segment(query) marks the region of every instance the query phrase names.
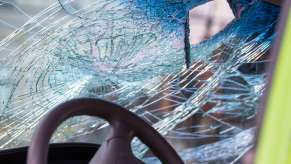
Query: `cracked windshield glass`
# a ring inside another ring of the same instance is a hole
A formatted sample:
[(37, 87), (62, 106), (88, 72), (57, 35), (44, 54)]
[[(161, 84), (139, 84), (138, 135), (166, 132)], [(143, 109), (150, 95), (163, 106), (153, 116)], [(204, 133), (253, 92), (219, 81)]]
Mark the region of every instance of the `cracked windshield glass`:
[[(275, 28), (281, 7), (259, 0), (106, 0), (0, 0), (0, 150), (29, 145), (32, 133), (41, 118), (57, 105), (71, 99), (82, 97), (100, 98), (119, 104), (139, 116), (163, 135), (187, 163), (239, 163), (243, 155), (254, 146), (255, 119), (260, 98), (266, 87), (266, 67), (269, 61), (269, 50), (276, 35)], [(67, 120), (55, 133), (51, 142), (72, 142), (101, 143), (108, 132), (108, 124), (104, 120), (83, 116)], [(146, 163), (158, 163), (158, 159), (138, 140), (133, 140), (132, 145), (134, 153)]]

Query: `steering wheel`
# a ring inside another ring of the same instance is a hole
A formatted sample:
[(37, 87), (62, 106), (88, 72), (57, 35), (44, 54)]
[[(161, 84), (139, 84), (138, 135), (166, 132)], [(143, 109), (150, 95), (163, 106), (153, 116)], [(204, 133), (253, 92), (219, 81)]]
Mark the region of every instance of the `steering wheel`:
[(77, 99), (66, 102), (58, 106), (49, 113), (42, 121), (39, 125), (33, 137), (28, 153), (27, 164), (47, 164), (47, 160), (49, 144), (50, 139), (54, 132), (61, 123), (70, 117), (83, 115), (96, 116), (104, 119), (109, 122), (111, 126), (109, 134), (105, 142), (104, 142), (91, 160), (89, 164), (111, 164), (115, 163), (122, 164), (133, 164), (144, 163), (134, 156), (131, 150), (130, 143), (134, 136), (137, 136), (143, 143), (149, 147), (152, 151), (163, 163), (172, 164), (183, 164), (183, 162), (174, 150), (163, 137), (148, 124), (140, 118), (129, 111), (120, 106), (100, 99), (83, 98), (81, 99)]

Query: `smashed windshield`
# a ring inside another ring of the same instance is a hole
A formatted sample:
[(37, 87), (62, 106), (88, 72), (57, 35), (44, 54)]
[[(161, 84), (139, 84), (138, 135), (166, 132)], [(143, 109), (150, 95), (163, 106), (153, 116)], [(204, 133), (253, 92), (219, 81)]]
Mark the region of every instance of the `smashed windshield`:
[[(252, 148), (255, 128), (253, 123), (257, 112), (256, 107), (265, 87), (265, 68), (269, 58), (268, 52), (275, 36), (275, 27), (280, 9), (278, 6), (258, 0), (249, 1), (241, 0), (229, 0), (228, 4), (234, 18), (222, 31), (197, 44), (190, 43), (189, 11), (209, 1), (205, 0), (190, 0), (186, 1), (174, 0), (58, 0), (34, 16), (29, 15), (23, 25), (15, 26), (1, 17), (0, 22), (12, 28), (13, 32), (0, 42), (0, 149), (13, 148), (29, 144), (32, 132), (43, 116), (58, 104), (77, 97), (89, 97), (106, 99), (121, 105), (138, 115), (150, 124), (170, 142), (186, 162), (202, 163), (207, 162), (234, 163), (239, 161), (241, 156)], [(78, 117), (67, 121), (56, 132), (52, 142), (87, 142), (98, 143), (97, 136), (101, 139), (108, 125), (104, 121), (89, 117)], [(131, 144), (135, 153), (149, 163), (157, 161), (143, 144), (136, 140)], [(0, 7), (10, 6), (22, 15), (26, 13), (14, 1), (10, 2), (0, 0)]]

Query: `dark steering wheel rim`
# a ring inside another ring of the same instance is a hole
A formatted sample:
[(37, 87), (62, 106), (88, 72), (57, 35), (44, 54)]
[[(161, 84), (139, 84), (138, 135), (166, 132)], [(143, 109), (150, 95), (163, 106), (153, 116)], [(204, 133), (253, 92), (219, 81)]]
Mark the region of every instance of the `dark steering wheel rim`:
[(56, 107), (50, 112), (46, 116), (42, 121), (38, 127), (32, 139), (32, 142), (29, 149), (27, 161), (28, 164), (47, 164), (47, 160), (49, 143), (50, 139), (55, 131), (59, 125), (67, 119), (74, 116), (79, 116), (83, 115), (94, 116), (102, 118), (109, 122), (111, 124), (117, 121), (118, 122), (124, 125), (133, 131), (133, 136), (137, 136), (144, 144), (148, 146), (157, 157), (164, 163), (168, 163), (179, 164), (183, 162), (176, 152), (161, 135), (148, 124), (138, 117), (129, 111), (120, 106), (110, 102), (104, 100), (88, 98), (82, 98), (80, 99), (75, 99), (64, 103)]

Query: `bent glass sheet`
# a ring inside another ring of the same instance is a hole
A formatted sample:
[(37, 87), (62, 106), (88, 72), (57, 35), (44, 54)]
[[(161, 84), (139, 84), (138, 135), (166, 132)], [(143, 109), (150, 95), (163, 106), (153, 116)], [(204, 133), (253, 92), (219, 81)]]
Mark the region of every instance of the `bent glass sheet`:
[[(268, 61), (268, 51), (275, 35), (274, 29), (276, 24), (280, 8), (274, 5), (259, 1), (228, 1), (236, 18), (222, 31), (207, 40), (195, 45), (190, 45), (187, 38), (187, 19), (188, 11), (194, 7), (207, 2), (203, 0), (190, 0), (186, 1), (174, 0), (97, 0), (75, 1), (60, 0), (30, 19), (26, 23), (0, 42), (0, 81), (1, 97), (0, 110), (1, 114), (0, 127), (0, 149), (12, 148), (29, 144), (31, 134), (40, 119), (56, 105), (73, 98), (82, 97), (90, 97), (101, 98), (120, 104), (138, 115), (145, 120), (168, 139), (186, 162), (206, 163), (204, 162), (233, 163), (238, 162), (245, 153), (252, 148), (255, 128), (253, 122), (256, 115), (256, 106), (265, 86), (265, 66)], [(107, 128), (107, 124), (101, 120), (87, 117), (81, 117), (67, 121), (56, 133), (52, 141), (57, 142), (75, 141), (79, 138), (89, 138), (85, 142), (98, 142), (90, 137), (96, 135)], [(150, 164), (158, 161), (149, 154), (147, 148), (136, 139), (132, 144), (134, 152)]]

